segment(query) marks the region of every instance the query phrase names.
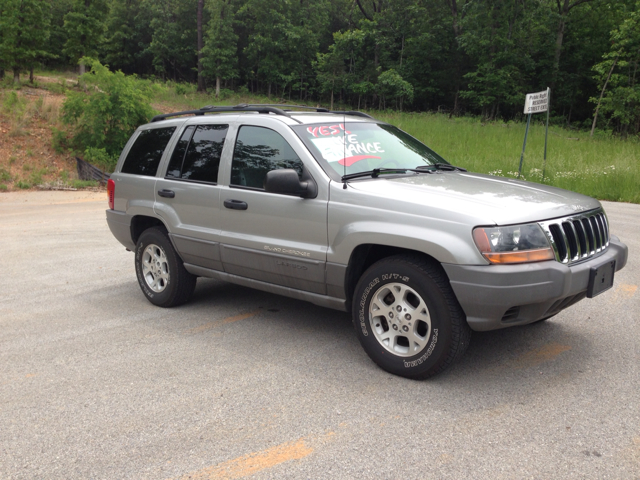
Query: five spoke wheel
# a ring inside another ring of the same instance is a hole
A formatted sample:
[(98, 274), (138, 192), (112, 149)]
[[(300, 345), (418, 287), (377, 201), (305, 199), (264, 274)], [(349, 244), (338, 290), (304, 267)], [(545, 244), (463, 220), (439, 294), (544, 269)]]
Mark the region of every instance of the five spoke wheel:
[(159, 293), (163, 291), (169, 283), (170, 273), (166, 255), (162, 248), (154, 244), (149, 244), (145, 249), (142, 256), (142, 264), (143, 276), (147, 284), (154, 292)]
[(431, 332), (431, 320), (426, 303), (414, 289), (402, 283), (388, 283), (380, 288), (375, 292), (369, 305), (369, 320), (375, 336), (382, 346), (390, 352), (401, 357), (409, 357), (417, 354), (425, 348)]

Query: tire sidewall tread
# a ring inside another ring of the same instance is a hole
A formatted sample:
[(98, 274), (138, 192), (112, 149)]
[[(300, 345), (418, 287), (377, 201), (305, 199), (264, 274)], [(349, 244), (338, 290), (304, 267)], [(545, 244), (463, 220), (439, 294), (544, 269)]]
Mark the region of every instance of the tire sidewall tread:
[[(469, 343), (471, 332), (463, 312), (441, 267), (428, 259), (415, 255), (397, 255), (380, 260), (367, 269), (361, 277), (356, 287), (353, 302), (353, 322), (356, 333), (363, 347), (372, 360), (382, 368), (391, 373), (413, 379), (425, 379), (437, 374), (451, 365), (464, 353)], [(420, 294), (427, 305), (431, 319), (431, 332), (425, 348), (413, 357), (403, 357), (394, 355), (383, 347), (376, 338), (369, 321), (369, 303), (374, 293), (385, 284), (394, 282), (404, 283)]]
[[(180, 257), (175, 250), (165, 229), (158, 227), (153, 227), (144, 231), (140, 236), (136, 246), (135, 257), (135, 266), (138, 282), (143, 293), (148, 300), (155, 305), (168, 308), (186, 303), (190, 298), (195, 288), (197, 277), (187, 272)], [(167, 258), (167, 263), (169, 267), (169, 278), (166, 288), (161, 292), (154, 292), (148, 286), (144, 278), (142, 268), (142, 255), (149, 244), (155, 244), (162, 248)]]

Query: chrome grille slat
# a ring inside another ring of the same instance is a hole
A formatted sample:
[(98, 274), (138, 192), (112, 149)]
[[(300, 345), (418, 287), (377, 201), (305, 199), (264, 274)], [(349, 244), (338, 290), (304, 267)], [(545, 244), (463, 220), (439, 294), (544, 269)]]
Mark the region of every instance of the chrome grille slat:
[(581, 223), (583, 224), (588, 241), (588, 255), (595, 255), (595, 239), (591, 224), (586, 216), (585, 218), (581, 219)]
[(603, 209), (599, 208), (588, 212), (561, 218), (539, 222), (551, 244), (557, 261), (561, 263), (571, 265), (588, 259), (604, 251), (609, 245), (609, 229), (608, 220)]
[(602, 245), (602, 241), (598, 227), (594, 216), (589, 216), (589, 220), (592, 226), (592, 229), (594, 233), (595, 243), (595, 247), (596, 253), (600, 252), (601, 250)]
[(580, 250), (580, 257), (583, 258), (588, 256), (588, 246), (587, 239), (586, 235), (584, 231), (584, 225), (578, 220), (573, 220), (571, 223), (573, 224), (574, 228), (578, 237), (579, 244)]

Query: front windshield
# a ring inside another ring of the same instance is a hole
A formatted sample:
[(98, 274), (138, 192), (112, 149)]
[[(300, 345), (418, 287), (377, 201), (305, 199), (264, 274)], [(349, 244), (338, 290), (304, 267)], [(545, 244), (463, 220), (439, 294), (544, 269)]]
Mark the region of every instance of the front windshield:
[(321, 164), (328, 166), (340, 176), (369, 171), (380, 168), (402, 168), (413, 169), (438, 163), (449, 163), (422, 143), (396, 127), (386, 124), (356, 122), (346, 124), (318, 124), (293, 126), (294, 130)]

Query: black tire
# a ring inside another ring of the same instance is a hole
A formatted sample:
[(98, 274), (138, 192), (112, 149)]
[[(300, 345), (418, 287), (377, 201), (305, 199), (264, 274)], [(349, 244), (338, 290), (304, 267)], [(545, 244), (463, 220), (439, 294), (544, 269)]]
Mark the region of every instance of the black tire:
[(197, 277), (186, 271), (182, 260), (174, 249), (166, 231), (160, 227), (153, 227), (144, 231), (139, 237), (135, 254), (135, 263), (136, 273), (141, 290), (149, 301), (155, 305), (166, 308), (173, 307), (186, 303), (191, 297), (195, 288)]
[[(356, 286), (353, 302), (353, 323), (360, 342), (371, 359), (384, 370), (403, 377), (419, 380), (426, 379), (443, 371), (463, 355), (469, 345), (471, 334), (465, 315), (454, 294), (446, 276), (439, 265), (428, 259), (417, 255), (396, 255), (379, 261), (366, 270)], [(383, 338), (394, 335), (393, 339)]]

